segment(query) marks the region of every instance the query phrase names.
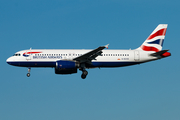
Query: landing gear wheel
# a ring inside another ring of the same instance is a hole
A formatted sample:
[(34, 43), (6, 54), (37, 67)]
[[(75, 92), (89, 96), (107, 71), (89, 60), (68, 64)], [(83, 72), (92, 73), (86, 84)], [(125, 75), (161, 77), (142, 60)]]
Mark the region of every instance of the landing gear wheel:
[(27, 77), (30, 77), (30, 73), (27, 73)]
[(87, 78), (86, 77), (86, 75), (82, 74), (81, 77), (83, 79)]
[(30, 73), (31, 69), (29, 66), (28, 70), (27, 77), (30, 77)]
[(84, 75), (87, 75), (88, 73), (85, 69), (83, 72)]
[(82, 73), (81, 78), (84, 79), (85, 79), (88, 73), (85, 69), (83, 72), (82, 70)]

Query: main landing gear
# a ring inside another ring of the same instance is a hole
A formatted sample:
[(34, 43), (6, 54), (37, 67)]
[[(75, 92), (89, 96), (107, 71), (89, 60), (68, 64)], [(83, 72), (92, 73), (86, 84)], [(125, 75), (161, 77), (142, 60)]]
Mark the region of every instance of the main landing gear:
[(28, 77), (30, 77), (30, 72), (31, 68), (28, 68), (27, 78)]
[(82, 70), (82, 73), (81, 78), (84, 79), (85, 79), (88, 73), (86, 70)]
[(82, 72), (81, 78), (84, 79), (85, 79), (88, 73), (85, 69), (86, 68), (84, 63), (82, 64), (80, 64), (80, 66), (79, 70), (83, 71)]

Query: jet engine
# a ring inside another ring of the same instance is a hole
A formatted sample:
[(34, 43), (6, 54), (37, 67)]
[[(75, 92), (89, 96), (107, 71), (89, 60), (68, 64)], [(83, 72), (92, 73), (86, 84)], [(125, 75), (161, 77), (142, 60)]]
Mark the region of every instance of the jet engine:
[(71, 61), (61, 60), (56, 62), (55, 73), (58, 74), (68, 74), (77, 73), (77, 69), (79, 65), (77, 65), (79, 64), (74, 61)]

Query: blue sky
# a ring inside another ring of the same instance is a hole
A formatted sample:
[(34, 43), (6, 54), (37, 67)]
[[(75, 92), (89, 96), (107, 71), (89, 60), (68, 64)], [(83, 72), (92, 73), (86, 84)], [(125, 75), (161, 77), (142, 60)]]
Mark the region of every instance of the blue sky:
[[(180, 73), (179, 54), (178, 50), (179, 46), (180, 17), (179, 13), (180, 9), (179, 5), (180, 1), (176, 0), (127, 0), (97, 0), (99, 1), (89, 0), (84, 1), (82, 0), (56, 0), (52, 1), (44, 0), (30, 0), (4, 1), (0, 0), (0, 38), (1, 42), (0, 47), (1, 51), (0, 68), (0, 119), (3, 120), (47, 120), (51, 119), (56, 120), (117, 120), (121, 119), (126, 120), (157, 120), (161, 119), (166, 120), (176, 120), (180, 119)], [(143, 42), (155, 28), (159, 24), (168, 24), (168, 27), (163, 48), (170, 49), (172, 56), (167, 58), (139, 65), (119, 68), (114, 68), (90, 69), (87, 77), (84, 81), (80, 78), (81, 72), (70, 75), (56, 75), (53, 68), (32, 68), (31, 73), (31, 77), (26, 78), (27, 68), (23, 68), (11, 66), (6, 63), (6, 59), (18, 51), (31, 48), (36, 49), (94, 49), (102, 45), (110, 44), (108, 49), (134, 49), (140, 46)]]

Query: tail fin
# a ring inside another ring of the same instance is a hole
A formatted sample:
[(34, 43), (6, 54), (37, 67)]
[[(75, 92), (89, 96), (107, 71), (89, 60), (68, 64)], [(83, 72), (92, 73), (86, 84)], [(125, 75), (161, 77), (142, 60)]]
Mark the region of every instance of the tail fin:
[(150, 35), (138, 49), (140, 50), (147, 51), (153, 51), (157, 52), (162, 50), (163, 43), (165, 36), (167, 28), (168, 25), (166, 24), (159, 24), (155, 29)]

